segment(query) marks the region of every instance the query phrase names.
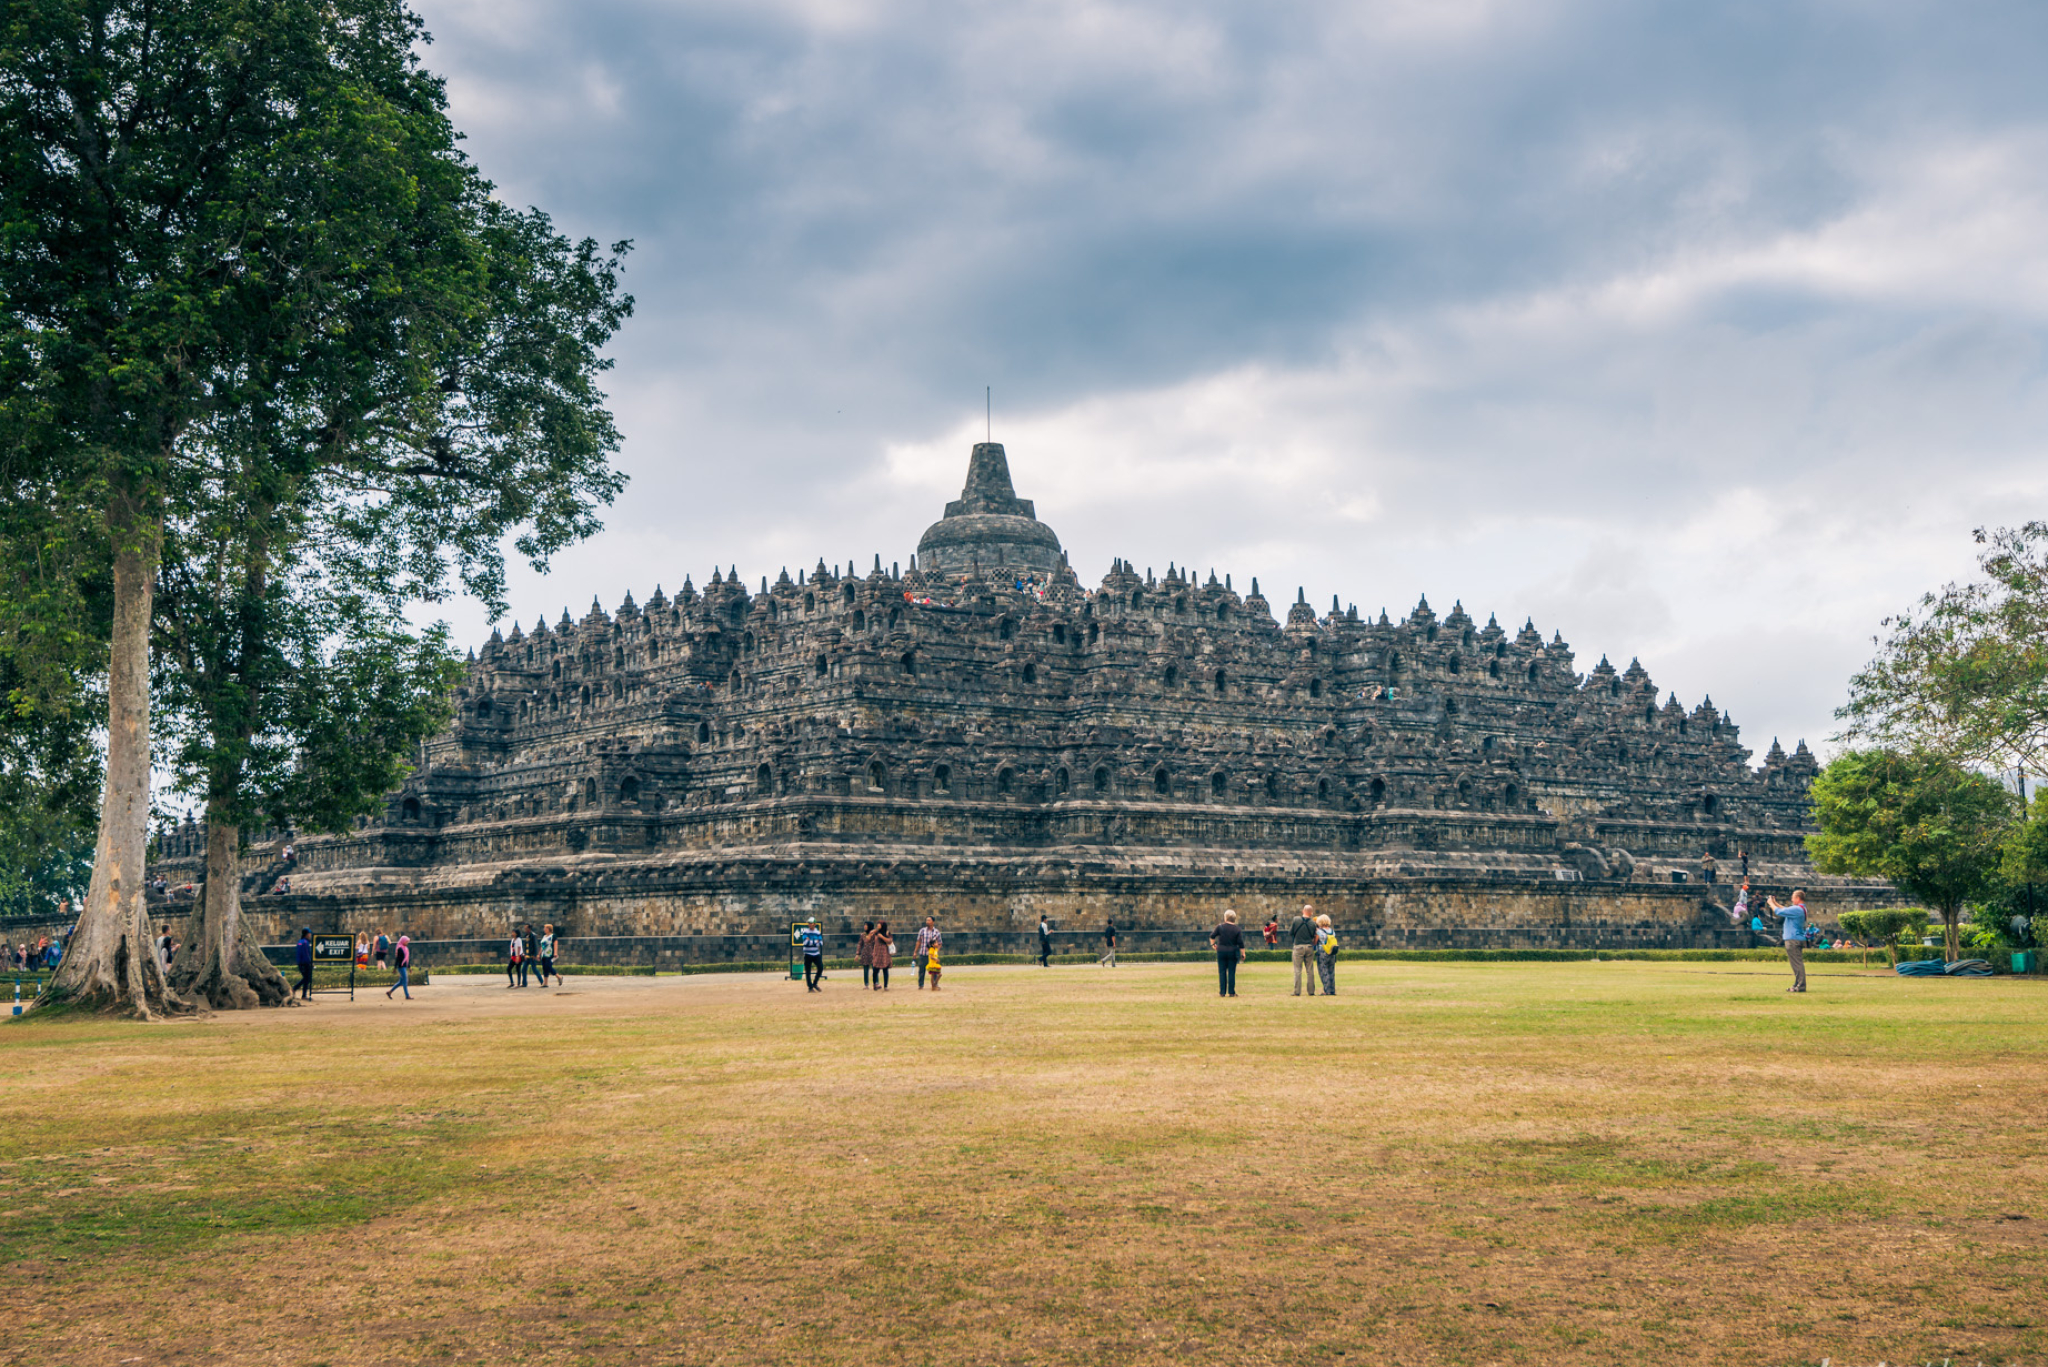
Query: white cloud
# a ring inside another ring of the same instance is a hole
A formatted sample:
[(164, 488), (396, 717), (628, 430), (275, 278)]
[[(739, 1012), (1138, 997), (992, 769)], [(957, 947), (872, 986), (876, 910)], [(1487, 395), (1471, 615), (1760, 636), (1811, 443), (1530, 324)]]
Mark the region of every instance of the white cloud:
[(640, 302), (611, 377), (634, 485), (601, 538), (560, 556), (550, 583), (517, 582), (515, 611), (617, 599), (737, 562), (749, 579), (826, 560), (904, 559), (961, 479), (988, 382), (1017, 482), (1092, 577), (1115, 555), (1259, 577), (1269, 596), (1404, 610), (1419, 596), (1565, 632), (1584, 663), (1635, 656), (1689, 704), (1710, 691), (1755, 744), (1820, 738), (1879, 617), (1970, 567), (1969, 529), (2038, 515), (2047, 501), (2048, 105), (2036, 68), (2048, 12), (1778, 7), (1765, 17), (1599, 3), (1068, 3), (1033, 7), (796, 0), (775, 4), (435, 0), (425, 8), (469, 148), (514, 202), (541, 202), (571, 231), (639, 239), (627, 277)]

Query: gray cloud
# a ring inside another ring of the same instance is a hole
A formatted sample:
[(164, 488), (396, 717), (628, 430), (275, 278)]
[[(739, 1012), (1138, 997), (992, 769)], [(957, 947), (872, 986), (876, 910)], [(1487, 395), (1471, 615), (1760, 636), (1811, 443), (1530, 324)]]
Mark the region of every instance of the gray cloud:
[(635, 484), (602, 537), (518, 586), (522, 618), (737, 562), (751, 575), (875, 552), (900, 560), (958, 480), (988, 382), (1019, 480), (1092, 576), (1116, 553), (1162, 568), (1170, 558), (1398, 612), (1420, 594), (1565, 630), (1584, 660), (1639, 655), (1661, 682), (1732, 708), (1760, 750), (1773, 732), (1818, 739), (1878, 616), (1968, 566), (1968, 528), (2040, 509), (2048, 304), (2048, 100), (2038, 73), (2048, 14), (2036, 6), (1495, 4), (1469, 0), (1370, 5), (705, 3), (436, 0), (423, 7), (469, 148), (510, 200), (542, 204), (569, 230), (638, 240), (628, 274), (641, 309), (618, 344), (614, 391)]

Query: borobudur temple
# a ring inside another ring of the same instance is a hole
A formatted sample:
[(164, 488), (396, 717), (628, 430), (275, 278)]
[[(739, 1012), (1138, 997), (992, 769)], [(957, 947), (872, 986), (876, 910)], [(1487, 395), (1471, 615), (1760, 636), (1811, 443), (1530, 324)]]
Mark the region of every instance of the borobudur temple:
[[(1739, 861), (1777, 890), (1804, 884), (1819, 908), (1888, 899), (1888, 888), (1815, 877), (1803, 855), (1812, 754), (1773, 745), (1760, 769), (1714, 705), (1663, 698), (1640, 663), (1580, 670), (1562, 637), (1419, 604), (1400, 620), (1311, 606), (1299, 592), (1278, 617), (1258, 586), (1169, 566), (1162, 575), (1117, 560), (1092, 588), (1076, 577), (1055, 533), (1014, 490), (1003, 446), (975, 446), (965, 487), (904, 567), (817, 565), (750, 590), (737, 570), (572, 620), (491, 634), (456, 693), (456, 716), (379, 818), (345, 836), (300, 838), (288, 870), (265, 848), (251, 854), (248, 909), (273, 942), (292, 928), (405, 931), (431, 944), (495, 945), (510, 923), (552, 921), (588, 955), (659, 963), (778, 957), (792, 920), (816, 914), (835, 937), (883, 917), (902, 927), (938, 915), (955, 949), (1020, 949), (1043, 913), (1068, 937), (1095, 936), (1113, 918), (1130, 949), (1193, 948), (1226, 905), (1252, 925), (1308, 902), (1332, 914), (1354, 945), (1384, 947), (1683, 947), (1748, 943), (1724, 915)], [(189, 826), (162, 841), (170, 876), (197, 866), (199, 833)]]

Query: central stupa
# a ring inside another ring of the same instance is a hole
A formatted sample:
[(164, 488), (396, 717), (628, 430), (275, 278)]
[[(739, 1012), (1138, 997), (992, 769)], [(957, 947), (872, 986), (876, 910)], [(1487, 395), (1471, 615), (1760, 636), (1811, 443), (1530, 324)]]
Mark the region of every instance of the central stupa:
[(926, 573), (963, 573), (975, 567), (1019, 567), (1048, 572), (1058, 569), (1062, 560), (1061, 542), (1051, 528), (1036, 519), (1032, 501), (1016, 497), (1002, 444), (987, 442), (974, 445), (967, 479), (960, 499), (947, 504), (943, 518), (926, 529), (918, 545), (920, 564)]

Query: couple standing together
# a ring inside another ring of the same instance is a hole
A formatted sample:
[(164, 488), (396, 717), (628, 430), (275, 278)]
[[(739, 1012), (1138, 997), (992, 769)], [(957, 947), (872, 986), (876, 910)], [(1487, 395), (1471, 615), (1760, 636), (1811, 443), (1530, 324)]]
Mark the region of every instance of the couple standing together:
[[(1293, 971), (1293, 995), (1301, 996), (1305, 968), (1307, 972), (1308, 995), (1315, 996), (1319, 975), (1324, 995), (1335, 995), (1334, 966), (1338, 943), (1328, 915), (1316, 915), (1311, 905), (1304, 905), (1290, 931)], [(1243, 932), (1234, 910), (1225, 910), (1222, 922), (1212, 931), (1211, 946), (1217, 953), (1220, 997), (1236, 997), (1236, 971), (1245, 956)]]

